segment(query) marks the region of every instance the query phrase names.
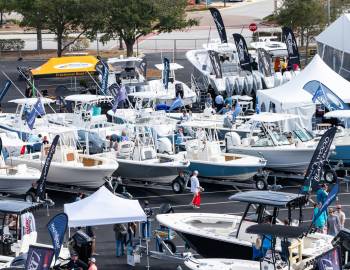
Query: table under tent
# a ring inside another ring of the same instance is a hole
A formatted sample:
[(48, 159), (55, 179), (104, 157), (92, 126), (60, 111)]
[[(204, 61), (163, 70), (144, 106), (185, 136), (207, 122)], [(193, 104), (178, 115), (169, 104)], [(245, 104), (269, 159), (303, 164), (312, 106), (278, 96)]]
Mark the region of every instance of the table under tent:
[[(94, 193), (88, 197), (76, 202), (64, 204), (64, 211), (68, 216), (68, 220), (69, 234), (71, 228), (75, 228), (88, 226), (108, 225), (135, 222), (147, 222), (147, 217), (140, 205), (138, 200), (134, 200), (126, 199), (114, 194), (104, 186), (102, 186)], [(128, 263), (134, 260), (134, 257), (138, 256), (136, 250), (145, 248), (147, 256), (147, 265), (149, 265), (149, 252), (148, 241), (145, 242), (145, 246), (142, 246), (141, 237), (139, 244), (128, 257)], [(141, 226), (139, 226), (139, 235), (140, 231)]]

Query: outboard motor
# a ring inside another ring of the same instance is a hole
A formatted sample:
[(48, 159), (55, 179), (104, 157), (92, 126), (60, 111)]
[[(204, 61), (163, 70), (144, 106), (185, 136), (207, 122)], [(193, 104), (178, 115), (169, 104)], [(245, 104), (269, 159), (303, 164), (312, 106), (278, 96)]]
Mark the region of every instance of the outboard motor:
[(172, 154), (173, 152), (172, 148), (172, 144), (168, 137), (161, 137), (157, 139), (158, 152), (162, 154)]
[(183, 85), (180, 83), (176, 83), (175, 86), (175, 93), (177, 98), (180, 94), (181, 99), (185, 98), (184, 97), (184, 92)]
[(233, 146), (237, 146), (241, 145), (241, 139), (238, 133), (236, 132), (227, 132), (225, 135), (225, 141), (226, 151), (229, 151)]
[(70, 241), (72, 249), (78, 254), (79, 258), (80, 259), (86, 263), (88, 263), (88, 259), (91, 257), (92, 249), (92, 240), (87, 234), (80, 230), (79, 229), (72, 237)]

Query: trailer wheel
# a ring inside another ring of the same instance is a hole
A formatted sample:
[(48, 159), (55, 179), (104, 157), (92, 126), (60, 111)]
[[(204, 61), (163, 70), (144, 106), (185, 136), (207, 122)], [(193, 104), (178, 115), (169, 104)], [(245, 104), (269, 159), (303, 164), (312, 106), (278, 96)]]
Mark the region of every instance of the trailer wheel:
[(325, 182), (330, 183), (334, 183), (337, 177), (336, 172), (331, 169), (326, 169), (324, 173), (324, 178)]
[(35, 201), (35, 196), (34, 192), (27, 192), (24, 197), (24, 200), (27, 202), (31, 203)]
[[(177, 251), (175, 244), (170, 240), (163, 240), (164, 242), (171, 251), (172, 253), (176, 253), (176, 249)], [(159, 252), (164, 252), (163, 247), (161, 243), (159, 243)]]
[(265, 179), (259, 178), (254, 181), (256, 181), (255, 184), (257, 190), (266, 190), (268, 185)]
[(184, 190), (184, 185), (182, 179), (178, 177), (179, 178), (177, 178), (173, 181), (171, 185), (172, 187), (172, 189), (175, 194), (179, 194), (183, 192)]

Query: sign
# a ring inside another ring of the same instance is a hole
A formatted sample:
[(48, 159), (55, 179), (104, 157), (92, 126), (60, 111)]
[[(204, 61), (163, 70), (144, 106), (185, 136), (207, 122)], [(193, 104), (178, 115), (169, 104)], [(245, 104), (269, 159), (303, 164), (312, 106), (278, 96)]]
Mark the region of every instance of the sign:
[(258, 28), (256, 23), (251, 23), (249, 26), (249, 30), (253, 32), (257, 31)]
[(42, 247), (30, 245), (27, 257), (25, 268), (25, 270), (49, 270), (50, 268), (54, 253), (54, 251), (52, 248)]

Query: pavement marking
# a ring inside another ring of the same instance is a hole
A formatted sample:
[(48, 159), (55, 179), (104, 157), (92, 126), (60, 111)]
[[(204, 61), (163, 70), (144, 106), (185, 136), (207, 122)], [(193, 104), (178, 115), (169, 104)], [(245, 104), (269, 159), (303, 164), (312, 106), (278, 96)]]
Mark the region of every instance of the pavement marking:
[[(233, 203), (237, 203), (239, 202), (231, 201), (226, 201), (224, 202), (213, 202), (205, 203), (201, 203), (201, 206), (209, 205), (224, 204)], [(178, 208), (185, 207), (192, 208), (192, 206), (188, 203), (189, 204), (177, 205), (172, 205), (172, 208)], [(158, 206), (154, 207), (150, 207), (153, 209), (159, 209), (160, 207), (161, 206)]]

